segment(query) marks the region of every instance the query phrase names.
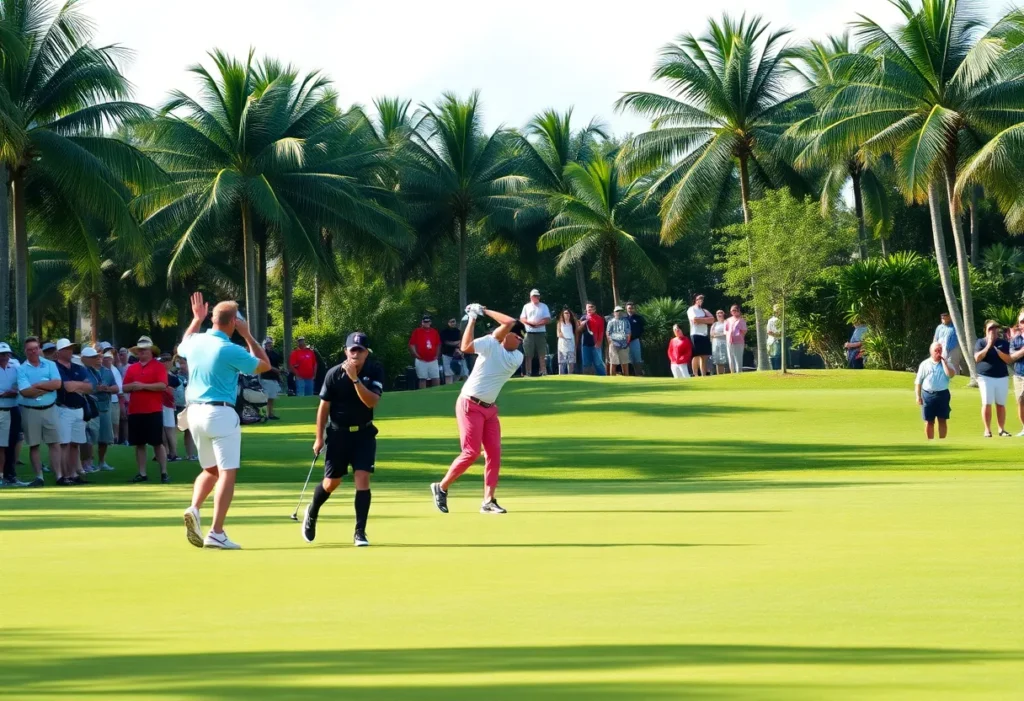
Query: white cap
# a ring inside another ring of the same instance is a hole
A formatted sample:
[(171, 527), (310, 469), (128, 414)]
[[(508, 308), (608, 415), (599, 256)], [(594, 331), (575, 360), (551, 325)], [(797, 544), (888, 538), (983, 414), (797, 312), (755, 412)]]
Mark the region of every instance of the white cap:
[(81, 353), (81, 357), (84, 358), (95, 357), (100, 354), (91, 346), (87, 346), (82, 349)]
[(530, 294), (531, 298), (533, 296), (540, 296), (540, 291), (535, 288), (531, 290)]
[(56, 343), (56, 350), (60, 351), (69, 347), (72, 347), (76, 345), (67, 338), (60, 338)]
[(0, 353), (12, 353), (12, 351), (10, 347), (7, 343), (1, 342), (0, 343)]

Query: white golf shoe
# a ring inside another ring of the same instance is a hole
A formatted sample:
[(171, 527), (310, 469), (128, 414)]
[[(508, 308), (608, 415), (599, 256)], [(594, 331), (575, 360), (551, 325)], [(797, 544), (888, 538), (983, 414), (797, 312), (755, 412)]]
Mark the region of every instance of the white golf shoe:
[(204, 541), (204, 547), (213, 549), (232, 550), (242, 549), (240, 545), (230, 540), (225, 531), (218, 534), (211, 531), (207, 535)]
[(200, 511), (191, 506), (184, 511), (183, 517), (186, 530), (186, 536), (189, 542), (194, 546), (198, 548), (202, 548), (204, 544), (204, 538), (201, 530)]

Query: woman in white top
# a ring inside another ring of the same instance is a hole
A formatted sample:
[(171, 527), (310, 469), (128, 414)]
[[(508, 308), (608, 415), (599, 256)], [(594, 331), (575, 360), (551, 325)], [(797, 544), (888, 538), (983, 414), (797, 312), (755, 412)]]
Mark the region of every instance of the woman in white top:
[(724, 310), (718, 310), (716, 313), (716, 322), (712, 324), (710, 333), (712, 346), (712, 364), (715, 366), (716, 374), (727, 374), (729, 370), (728, 346), (725, 320), (726, 316)]
[(715, 316), (703, 308), (704, 294), (696, 294), (694, 300), (694, 304), (687, 311), (690, 327), (691, 342), (693, 346), (692, 370), (695, 377), (708, 375), (708, 360), (712, 354), (712, 348), (708, 330), (715, 321)]
[[(484, 499), (480, 512), (488, 514), (503, 514), (507, 512), (496, 501), (495, 492), (499, 477), (501, 454), (501, 431), (496, 400), (503, 386), (522, 364), (524, 356), (519, 349), (525, 330), (524, 324), (509, 316), (486, 308), (478, 304), (471, 304), (467, 309), (468, 321), (461, 343), (461, 352), (478, 356), (468, 380), (464, 383), (456, 404), (456, 413), (462, 451), (455, 459), (443, 479), (430, 485), (435, 505), (443, 513), (448, 513), (447, 500), (448, 488), (478, 459), (482, 447), (485, 454)], [(491, 335), (473, 339), (475, 320), (484, 314), (500, 325)]]
[(576, 355), (576, 335), (579, 324), (573, 312), (567, 307), (561, 311), (556, 330), (557, 334), (557, 351), (558, 371), (560, 375), (574, 374)]

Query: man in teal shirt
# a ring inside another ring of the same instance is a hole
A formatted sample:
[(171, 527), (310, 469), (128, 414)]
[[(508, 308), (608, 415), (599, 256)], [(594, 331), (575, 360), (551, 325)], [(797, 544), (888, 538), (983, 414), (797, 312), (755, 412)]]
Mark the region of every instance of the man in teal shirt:
[(46, 443), (49, 449), (51, 468), (60, 485), (63, 481), (64, 476), (62, 468), (58, 415), (56, 406), (57, 392), (62, 383), (56, 364), (42, 357), (39, 340), (30, 336), (23, 344), (27, 360), (18, 367), (19, 404), (23, 409), (23, 429), (30, 452), (30, 459), (37, 478), (29, 485), (37, 487), (44, 485), (39, 444)]
[(933, 342), (941, 343), (943, 348), (943, 356), (954, 369), (955, 371), (959, 372), (962, 355), (959, 347), (957, 334), (948, 311), (945, 311), (940, 314), (940, 323), (936, 328), (933, 337)]
[[(241, 431), (238, 417), (234, 409), (239, 374), (263, 373), (270, 368), (268, 357), (261, 345), (252, 337), (247, 324), (239, 315), (237, 302), (221, 302), (214, 307), (212, 316), (213, 328), (202, 334), (198, 332), (207, 315), (208, 308), (201, 293), (193, 293), (191, 303), (194, 317), (178, 349), (178, 354), (187, 359), (189, 370), (189, 384), (186, 392), (188, 425), (197, 446), (202, 473), (195, 479), (192, 505), (183, 512), (187, 538), (193, 546), (220, 549), (240, 549), (239, 545), (229, 539), (223, 529), (223, 524), (233, 496), (236, 472), (240, 465)], [(214, 516), (211, 530), (204, 539), (201, 530), (199, 509), (215, 487)], [(237, 330), (248, 346), (248, 352), (229, 340)]]

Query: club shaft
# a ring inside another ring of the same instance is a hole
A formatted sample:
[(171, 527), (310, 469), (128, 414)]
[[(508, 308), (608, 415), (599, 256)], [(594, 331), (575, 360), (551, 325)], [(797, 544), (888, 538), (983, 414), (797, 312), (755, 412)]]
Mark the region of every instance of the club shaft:
[(314, 458), (312, 462), (303, 487), (300, 493), (300, 496), (298, 502), (292, 515), (294, 517), (296, 516), (300, 507), (314, 468), (319, 455), (318, 453)]

